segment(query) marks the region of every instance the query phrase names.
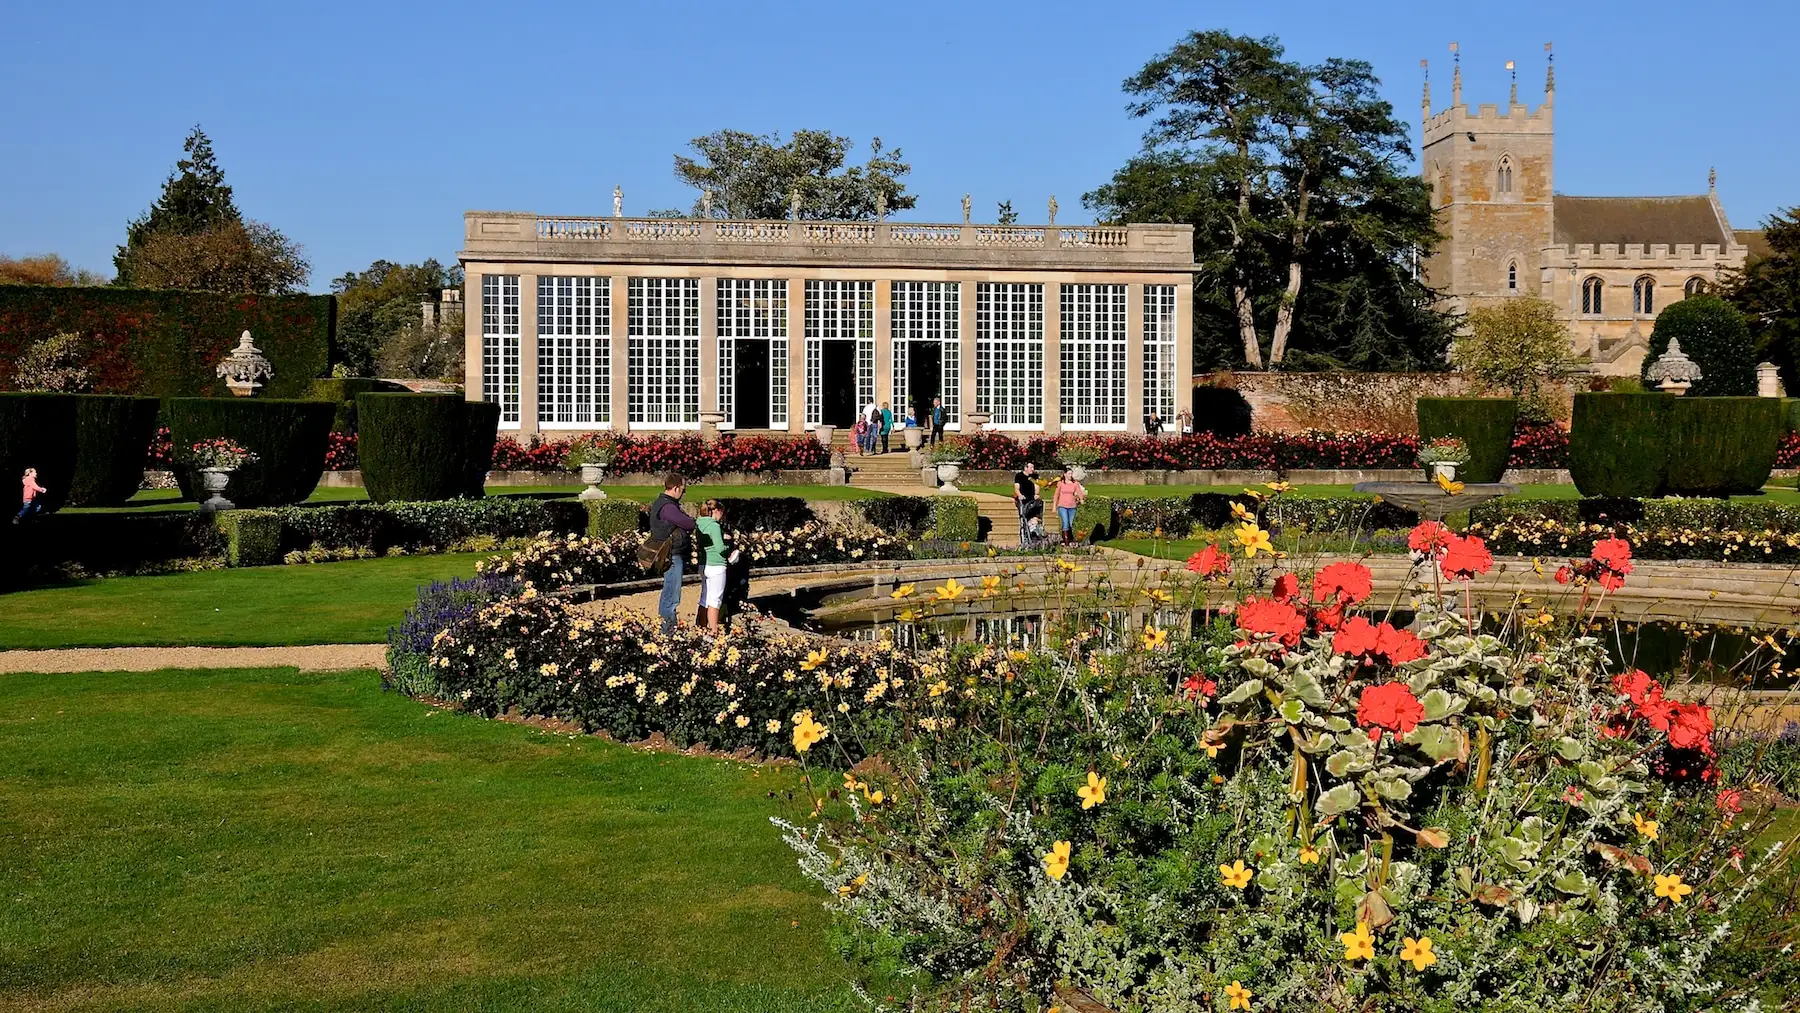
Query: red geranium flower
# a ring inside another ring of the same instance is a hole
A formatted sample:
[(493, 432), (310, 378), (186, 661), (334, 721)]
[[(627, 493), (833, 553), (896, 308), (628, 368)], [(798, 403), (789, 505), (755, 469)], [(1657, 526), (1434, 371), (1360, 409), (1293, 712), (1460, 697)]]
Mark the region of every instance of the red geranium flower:
[(1471, 580), (1478, 575), (1486, 574), (1493, 566), (1493, 557), (1479, 537), (1450, 535), (1440, 563), (1446, 578), (1454, 581)]
[(1384, 622), (1377, 627), (1378, 639), (1378, 649), (1392, 665), (1400, 665), (1426, 656), (1428, 649), (1422, 640), (1407, 630), (1397, 628), (1388, 623)]
[(1321, 569), (1314, 577), (1313, 597), (1315, 601), (1324, 602), (1332, 600), (1334, 596), (1342, 603), (1354, 605), (1366, 600), (1372, 594), (1372, 573), (1367, 567), (1359, 563), (1345, 561), (1332, 564)]
[(1182, 682), (1181, 686), (1187, 699), (1191, 700), (1215, 695), (1217, 691), (1216, 681), (1204, 677), (1201, 673), (1195, 673)]
[(1641, 670), (1633, 670), (1632, 672), (1616, 675), (1613, 680), (1616, 690), (1629, 698), (1634, 705), (1642, 706), (1647, 698), (1653, 691), (1660, 697), (1661, 688), (1659, 683)]
[(1742, 812), (1742, 791), (1738, 789), (1721, 789), (1715, 799), (1715, 805), (1718, 810), (1729, 815)]
[(1423, 641), (1407, 631), (1399, 629), (1386, 622), (1376, 625), (1361, 617), (1349, 618), (1333, 637), (1332, 646), (1334, 652), (1346, 656), (1364, 658), (1371, 661), (1384, 661), (1390, 665), (1402, 664), (1426, 656), (1427, 648)]
[(1375, 626), (1364, 617), (1352, 617), (1333, 635), (1332, 648), (1336, 654), (1353, 657), (1364, 656), (1376, 652), (1379, 647), (1379, 637)]
[(1623, 576), (1611, 570), (1602, 569), (1596, 578), (1601, 587), (1608, 591), (1616, 591), (1625, 585), (1625, 580)]
[(1425, 520), (1415, 527), (1409, 535), (1408, 544), (1413, 551), (1435, 555), (1446, 546), (1451, 533), (1447, 527), (1438, 521)]
[(1185, 568), (1204, 577), (1230, 574), (1232, 567), (1230, 556), (1215, 544), (1208, 546), (1189, 557)]
[(1711, 738), (1714, 727), (1709, 708), (1700, 704), (1672, 703), (1671, 708), (1671, 721), (1668, 731), (1670, 745), (1675, 748), (1698, 750), (1709, 757), (1715, 755)]
[(1270, 599), (1249, 598), (1244, 601), (1237, 611), (1237, 626), (1250, 633), (1270, 635), (1288, 647), (1297, 646), (1305, 628), (1305, 620), (1295, 608), (1288, 604)]
[(1596, 542), (1592, 550), (1591, 558), (1611, 570), (1621, 575), (1627, 575), (1632, 572), (1631, 551), (1628, 541), (1617, 538), (1610, 538)]
[(1299, 591), (1298, 579), (1293, 573), (1279, 575), (1273, 583), (1272, 596), (1276, 601), (1285, 602), (1291, 601)]
[(1392, 731), (1397, 737), (1409, 733), (1424, 716), (1424, 709), (1405, 683), (1393, 682), (1366, 688), (1360, 696), (1357, 717), (1358, 724), (1369, 731), (1371, 741), (1379, 740), (1382, 730)]
[(1557, 569), (1555, 573), (1555, 579), (1558, 584), (1566, 585), (1570, 583), (1573, 578), (1574, 573), (1570, 567), (1566, 566), (1562, 566)]

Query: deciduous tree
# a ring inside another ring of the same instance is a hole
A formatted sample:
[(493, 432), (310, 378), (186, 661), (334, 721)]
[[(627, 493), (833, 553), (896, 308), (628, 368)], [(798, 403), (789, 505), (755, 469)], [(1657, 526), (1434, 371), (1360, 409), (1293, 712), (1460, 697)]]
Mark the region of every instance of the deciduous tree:
[(132, 286), (142, 288), (179, 289), (232, 293), (285, 294), (303, 290), (311, 269), (300, 247), (271, 226), (255, 221), (227, 220), (199, 233), (163, 231), (149, 233), (134, 247), (128, 258)]
[(184, 155), (166, 181), (159, 199), (141, 216), (128, 225), (127, 241), (115, 254), (116, 283), (123, 286), (144, 287), (133, 274), (136, 265), (134, 255), (152, 236), (165, 234), (198, 235), (241, 220), (230, 186), (226, 184), (208, 136), (197, 124), (183, 142)]
[[(1376, 92), (1377, 80), (1367, 62), (1334, 58), (1312, 67), (1285, 59), (1280, 42), (1211, 31), (1193, 33), (1125, 82), (1131, 115), (1152, 119), (1144, 152), (1121, 169), (1109, 183), (1083, 198), (1106, 220), (1183, 221), (1194, 224), (1201, 270), (1196, 321), (1219, 322), (1220, 309), (1237, 339), (1243, 361), (1253, 368), (1282, 365), (1302, 328), (1319, 327), (1306, 343), (1316, 357), (1343, 362), (1398, 352), (1411, 368), (1430, 367), (1447, 343), (1453, 322), (1435, 318), (1434, 296), (1411, 276), (1412, 259), (1436, 240), (1426, 185), (1404, 169), (1408, 133)], [(1308, 282), (1317, 280), (1324, 299), (1308, 301)]]
[(68, 261), (55, 253), (32, 257), (14, 258), (0, 255), (0, 284), (36, 285), (65, 287), (74, 286), (93, 286), (106, 284), (106, 279), (92, 271), (74, 268)]
[(1789, 394), (1800, 393), (1800, 208), (1789, 208), (1772, 214), (1763, 227), (1769, 255), (1753, 258), (1742, 271), (1732, 273), (1724, 280), (1723, 297), (1743, 313), (1754, 340), (1757, 358), (1777, 363)]
[(913, 208), (917, 197), (907, 194), (902, 178), (911, 171), (898, 147), (887, 151), (879, 137), (872, 139), (868, 161), (845, 168), (851, 145), (850, 138), (818, 130), (797, 130), (785, 141), (779, 133), (759, 135), (733, 130), (721, 130), (691, 140), (692, 156), (676, 155), (675, 172), (678, 179), (704, 193), (693, 204), (692, 216), (706, 215), (704, 191), (711, 191), (710, 215), (730, 219), (784, 219), (790, 216), (792, 197), (797, 189), (800, 196), (799, 218), (810, 220), (873, 220), (883, 196), (887, 212)]
[(1472, 309), (1468, 315), (1466, 333), (1457, 339), (1452, 351), (1453, 363), (1486, 390), (1504, 390), (1519, 400), (1521, 417), (1530, 421), (1549, 422), (1552, 413), (1543, 386), (1569, 375), (1573, 365), (1568, 331), (1551, 302), (1531, 297), (1518, 297)]
[[(414, 360), (411, 351), (397, 351), (393, 357), (384, 356), (384, 347), (401, 337), (412, 327), (423, 328), (422, 303), (438, 301), (442, 289), (460, 287), (463, 279), (460, 267), (443, 265), (432, 258), (418, 264), (402, 264), (379, 259), (362, 272), (348, 272), (332, 282), (331, 289), (338, 297), (338, 346), (333, 355), (353, 375), (372, 375), (379, 365), (385, 371), (391, 365)], [(422, 330), (403, 342), (409, 349), (426, 338)], [(456, 339), (459, 359), (461, 337), (459, 328)], [(426, 372), (416, 375), (429, 376), (444, 375)], [(417, 368), (429, 368), (429, 362)]]

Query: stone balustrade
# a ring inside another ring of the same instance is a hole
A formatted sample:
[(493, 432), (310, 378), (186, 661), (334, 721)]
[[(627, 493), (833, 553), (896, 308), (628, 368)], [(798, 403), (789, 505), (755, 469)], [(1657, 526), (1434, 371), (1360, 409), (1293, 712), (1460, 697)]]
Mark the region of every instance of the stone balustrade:
[(528, 213), (471, 211), (465, 214), (465, 261), (537, 261), (545, 259), (626, 263), (676, 258), (693, 263), (741, 263), (746, 260), (791, 263), (906, 263), (915, 265), (1037, 267), (1069, 269), (1192, 268), (1192, 228), (1186, 225), (1154, 224), (1052, 226), (1024, 225), (546, 216)]

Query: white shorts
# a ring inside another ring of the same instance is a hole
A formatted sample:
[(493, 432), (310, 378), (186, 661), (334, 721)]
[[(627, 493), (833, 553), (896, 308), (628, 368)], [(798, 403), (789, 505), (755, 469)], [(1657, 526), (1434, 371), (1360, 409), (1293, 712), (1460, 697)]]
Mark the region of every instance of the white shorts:
[(707, 565), (702, 568), (701, 605), (706, 608), (717, 608), (721, 605), (725, 588), (727, 568), (725, 565)]

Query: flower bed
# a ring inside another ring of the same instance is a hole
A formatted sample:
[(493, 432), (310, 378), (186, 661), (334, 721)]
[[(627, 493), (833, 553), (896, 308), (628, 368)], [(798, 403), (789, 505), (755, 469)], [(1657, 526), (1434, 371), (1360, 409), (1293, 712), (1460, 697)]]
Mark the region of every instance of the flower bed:
[(1690, 559), (1769, 563), (1800, 563), (1800, 509), (1772, 504), (1710, 499), (1650, 499), (1533, 500), (1510, 498), (1482, 505), (1471, 512), (1471, 530), (1486, 538), (1496, 552), (1512, 555), (1586, 554), (1596, 542), (1616, 537), (1627, 541), (1641, 558)]
[[(829, 467), (829, 451), (812, 436), (743, 436), (707, 443), (697, 435), (667, 436), (659, 435), (609, 434), (608, 439), (615, 452), (608, 467), (613, 473), (659, 474), (678, 472), (690, 477), (732, 472), (761, 473), (783, 470), (814, 470)], [(583, 438), (547, 441), (536, 435), (523, 445), (508, 436), (496, 441), (493, 459), (494, 470), (566, 471), (565, 460), (571, 448), (583, 444)]]
[[(841, 921), (848, 951), (906, 971), (918, 992), (900, 1003), (1043, 1008), (1065, 987), (1087, 990), (1111, 1008), (1170, 1013), (1219, 1008), (1632, 1011), (1747, 1004), (1715, 983), (1737, 940), (1731, 919), (1747, 897), (1782, 871), (1767, 845), (1775, 797), (1758, 786), (1757, 762), (1720, 764), (1714, 712), (1639, 672), (1612, 672), (1599, 639), (1533, 611), (1497, 636), (1470, 630), (1442, 599), (1424, 595), (1416, 630), (1399, 629), (1370, 607), (1371, 575), (1356, 562), (1279, 576), (1270, 587), (1216, 546), (1195, 556), (1193, 583), (1142, 589), (1172, 607), (1207, 583), (1236, 599), (1194, 634), (1100, 615), (1079, 600), (1055, 618), (1043, 649), (826, 641), (750, 626), (716, 637), (685, 627), (664, 636), (653, 618), (613, 608), (586, 613), (532, 591), (450, 618), (420, 657), (416, 638), (394, 665), (426, 693), (476, 713), (555, 716), (632, 740), (659, 732), (677, 743), (795, 757), (812, 768), (810, 808), (780, 826)], [(1435, 556), (1453, 583), (1493, 565), (1484, 544), (1428, 523), (1412, 532), (1413, 548)], [(1631, 564), (1617, 545), (1579, 563), (1603, 593)], [(972, 590), (948, 583), (940, 589), (900, 588), (897, 598), (954, 601)], [(1239, 538), (1247, 557), (1266, 551), (1267, 539)], [(1058, 569), (1076, 595), (1077, 564)]]
[[(1206, 433), (1164, 438), (1087, 434), (1063, 437), (1033, 437), (1022, 443), (996, 432), (971, 436), (967, 467), (974, 470), (1015, 469), (1029, 460), (1043, 467), (1057, 467), (1063, 446), (1077, 442), (1099, 450), (1099, 469), (1164, 470), (1241, 469), (1263, 470), (1413, 468), (1420, 448), (1417, 436), (1373, 433), (1310, 431), (1298, 433), (1259, 433), (1223, 438)], [(1509, 467), (1565, 468), (1568, 434), (1557, 426), (1523, 428), (1515, 435)]]

